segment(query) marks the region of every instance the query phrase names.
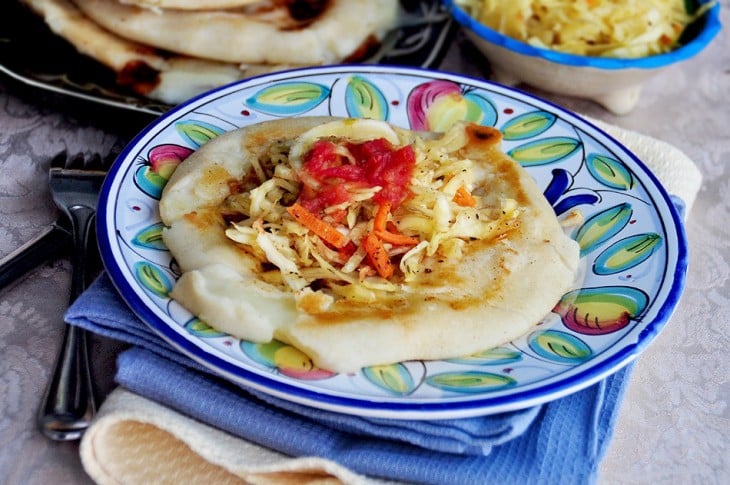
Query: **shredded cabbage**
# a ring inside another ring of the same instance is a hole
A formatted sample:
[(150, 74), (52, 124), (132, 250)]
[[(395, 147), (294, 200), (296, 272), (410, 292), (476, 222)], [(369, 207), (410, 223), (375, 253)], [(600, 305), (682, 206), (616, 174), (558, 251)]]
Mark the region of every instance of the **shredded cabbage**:
[(713, 6), (714, 2), (705, 3), (695, 13), (687, 13), (684, 0), (516, 0), (509, 1), (492, 0), (455, 0), (459, 5), (480, 22), (501, 33), (534, 46), (573, 54), (598, 57), (637, 58), (670, 52), (678, 46), (679, 39), (686, 26)]
[[(466, 144), (463, 125), (458, 124), (441, 138), (414, 137), (403, 132), (397, 146), (411, 144), (415, 150), (416, 166), (409, 185), (412, 196), (388, 216), (388, 223), (394, 224), (400, 234), (418, 241), (411, 246), (384, 243), (385, 249), (399, 271), (390, 278), (381, 277), (370, 265), (362, 242), (373, 230), (374, 218), (379, 206), (372, 199), (381, 187), (349, 187), (349, 201), (325, 208), (320, 217), (345, 235), (355, 249), (349, 253), (331, 247), (288, 214), (283, 200), (294, 202), (299, 195), (303, 170), (297, 170), (281, 158), (281, 145), (272, 146), (273, 153), (259, 161), (253, 169), (260, 181), (252, 187), (241, 187), (248, 192), (233, 192), (221, 206), (230, 222), (225, 235), (261, 262), (263, 268), (275, 267), (277, 271), (265, 270), (265, 280), (300, 293), (305, 290), (323, 291), (332, 296), (366, 302), (370, 302), (397, 291), (423, 271), (428, 258), (445, 258), (458, 261), (468, 240), (502, 237), (517, 227), (520, 209), (513, 199), (502, 200), (501, 207), (487, 207), (478, 193), (471, 193), (476, 203), (468, 208), (455, 202), (455, 194), (461, 187), (471, 192), (474, 188), (476, 168), (474, 161), (454, 155)], [(299, 166), (305, 153), (303, 146), (311, 146), (313, 139), (324, 137), (339, 143), (338, 154), (348, 157), (345, 141), (352, 141), (345, 134), (352, 130), (352, 125), (346, 120), (317, 127), (291, 143)], [(367, 121), (367, 133), (375, 136), (386, 135), (391, 139), (396, 133), (384, 122)]]

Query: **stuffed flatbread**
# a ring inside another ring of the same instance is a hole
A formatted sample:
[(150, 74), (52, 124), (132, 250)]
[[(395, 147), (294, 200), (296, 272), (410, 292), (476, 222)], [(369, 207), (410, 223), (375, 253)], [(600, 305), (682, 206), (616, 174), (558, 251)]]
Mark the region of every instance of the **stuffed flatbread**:
[(178, 167), (163, 192), (159, 210), (166, 227), (162, 236), (183, 272), (172, 293), (173, 298), (213, 327), (250, 341), (265, 342), (275, 338), (301, 349), (319, 367), (340, 372), (353, 372), (362, 367), (409, 360), (455, 358), (501, 345), (530, 331), (575, 283), (579, 256), (578, 245), (566, 236), (553, 211), (527, 172), (500, 150), (501, 135), (497, 129), (462, 122), (442, 135), (417, 133), (374, 120), (297, 118), (264, 122), (221, 135), (199, 149)]

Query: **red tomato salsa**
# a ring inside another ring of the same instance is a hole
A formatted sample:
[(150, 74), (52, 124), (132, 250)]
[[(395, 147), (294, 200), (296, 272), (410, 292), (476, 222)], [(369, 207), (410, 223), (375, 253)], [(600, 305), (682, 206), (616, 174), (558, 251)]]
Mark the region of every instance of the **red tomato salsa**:
[(383, 138), (359, 143), (346, 142), (340, 145), (328, 140), (317, 140), (304, 158), (303, 169), (307, 176), (302, 178), (304, 185), (298, 202), (311, 212), (318, 213), (328, 207), (350, 201), (349, 188), (369, 188), (378, 186), (382, 188), (373, 197), (373, 201), (378, 204), (388, 203), (393, 210), (412, 195), (408, 187), (415, 167), (415, 152), (410, 145), (397, 148)]

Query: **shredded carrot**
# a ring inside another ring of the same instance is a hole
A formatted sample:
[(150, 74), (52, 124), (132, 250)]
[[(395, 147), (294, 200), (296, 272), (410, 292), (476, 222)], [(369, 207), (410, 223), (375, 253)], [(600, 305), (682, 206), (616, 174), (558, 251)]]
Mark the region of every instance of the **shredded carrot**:
[(362, 245), (371, 263), (380, 276), (387, 279), (393, 275), (394, 269), (389, 258), (389, 256), (382, 242), (374, 233), (369, 233), (362, 242)]
[(391, 208), (390, 204), (386, 202), (378, 205), (377, 211), (373, 223), (373, 227), (374, 231), (382, 231), (386, 230), (386, 224), (389, 213)]
[(375, 235), (384, 242), (386, 242), (394, 245), (407, 246), (414, 246), (418, 244), (419, 240), (413, 237), (408, 236), (398, 233), (391, 232), (387, 231), (374, 231)]
[(328, 223), (322, 220), (298, 203), (296, 203), (287, 208), (287, 212), (298, 222), (310, 230), (326, 242), (337, 248), (341, 248), (347, 244), (348, 238)]
[(456, 192), (454, 198), (454, 202), (461, 206), (466, 207), (474, 207), (476, 204), (476, 200), (471, 193), (467, 190), (465, 186), (461, 186)]

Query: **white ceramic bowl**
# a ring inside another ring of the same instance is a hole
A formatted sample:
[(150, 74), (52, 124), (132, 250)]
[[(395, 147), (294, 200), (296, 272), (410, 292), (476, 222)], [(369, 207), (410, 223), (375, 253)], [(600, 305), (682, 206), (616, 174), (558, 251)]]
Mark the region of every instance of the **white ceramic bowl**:
[[(706, 47), (720, 30), (719, 13), (720, 4), (716, 4), (688, 29), (688, 37), (680, 47), (669, 53), (637, 59), (623, 59), (574, 55), (536, 47), (504, 35), (480, 23), (451, 0), (444, 0), (445, 7), (450, 10), (455, 20), (462, 28), (469, 39), (479, 48), (489, 61), (494, 81), (510, 86), (525, 83), (549, 92), (594, 100), (615, 114), (626, 114), (636, 106), (643, 83), (673, 64), (693, 57)], [(710, 0), (698, 0), (704, 4)]]

